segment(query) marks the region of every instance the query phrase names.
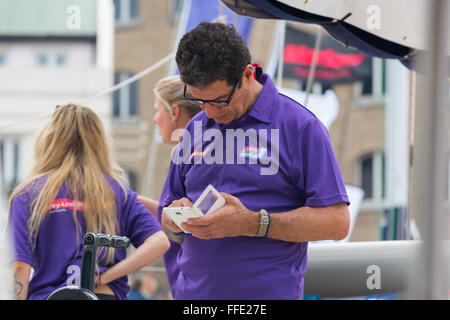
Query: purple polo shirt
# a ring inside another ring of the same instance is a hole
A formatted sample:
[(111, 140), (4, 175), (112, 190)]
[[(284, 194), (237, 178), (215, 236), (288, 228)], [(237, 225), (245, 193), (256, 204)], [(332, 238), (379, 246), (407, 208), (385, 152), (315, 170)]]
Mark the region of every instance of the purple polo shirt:
[[(180, 244), (176, 243), (169, 239), (170, 243), (170, 248), (164, 253), (163, 258), (164, 264), (169, 285), (171, 291), (172, 297), (175, 297), (175, 289), (176, 283), (179, 273), (179, 268), (177, 262), (177, 256), (181, 249)], [(184, 196), (169, 192), (171, 191), (171, 180), (167, 179), (163, 188), (160, 199), (164, 199), (169, 196), (174, 197), (178, 199)], [(167, 204), (161, 205), (161, 200), (160, 200), (157, 211), (159, 222), (161, 222), (161, 218), (163, 206), (168, 206), (171, 202), (171, 201)]]
[[(264, 86), (252, 108), (239, 119), (225, 125), (218, 124), (201, 112), (190, 121), (183, 136), (183, 140), (176, 149), (159, 207), (167, 206), (174, 200), (185, 196), (194, 202), (209, 183), (220, 192), (226, 192), (240, 199), (244, 206), (253, 211), (265, 209), (273, 215), (305, 206), (327, 206), (343, 202), (349, 203), (341, 174), (325, 127), (312, 113), (298, 103), (279, 93), (267, 73), (257, 79)], [(303, 280), (307, 265), (307, 242), (298, 243), (253, 237), (237, 237), (203, 240), (187, 234), (178, 252), (172, 252), (170, 258), (178, 275), (174, 288), (176, 299), (301, 299), (303, 295)]]
[[(28, 239), (29, 231), (27, 224), (30, 216), (30, 204), (37, 195), (46, 179), (45, 177), (36, 181), (33, 185), (28, 187), (13, 200), (10, 211), (10, 225), (14, 247), (14, 261), (22, 261), (32, 266), (34, 270), (34, 274), (29, 284), (28, 299), (46, 299), (54, 290), (67, 285), (79, 285), (83, 244), (83, 237), (86, 232), (85, 224), (81, 207), (77, 210), (77, 214), (81, 229), (81, 234), (77, 234), (73, 217), (73, 197), (64, 185), (53, 202), (50, 210), (40, 227), (37, 240), (37, 245), (34, 251)], [(137, 194), (126, 186), (126, 200), (124, 191), (114, 179), (107, 178), (116, 196), (116, 204), (119, 227), (119, 235), (128, 237), (133, 245), (137, 248), (150, 236), (154, 233), (161, 230), (161, 226), (154, 217), (137, 198)], [(126, 299), (129, 288), (127, 275), (113, 281), (108, 284), (118, 299)], [(115, 249), (114, 265), (126, 258), (126, 249)], [(102, 273), (113, 265), (100, 265), (99, 268)]]

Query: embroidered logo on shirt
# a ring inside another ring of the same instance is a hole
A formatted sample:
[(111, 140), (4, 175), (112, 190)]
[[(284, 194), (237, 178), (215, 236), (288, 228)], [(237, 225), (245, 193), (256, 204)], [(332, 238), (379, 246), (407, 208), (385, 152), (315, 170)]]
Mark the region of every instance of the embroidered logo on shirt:
[[(51, 203), (50, 207), (50, 211), (57, 211), (65, 209), (72, 210), (75, 208), (75, 201), (71, 199), (56, 199)], [(82, 211), (83, 209), (83, 202), (79, 201), (78, 200), (76, 209)]]
[[(245, 130), (242, 128), (224, 128), (219, 126), (219, 128), (212, 127), (204, 130), (204, 121), (194, 120), (191, 128), (183, 133), (183, 138), (172, 154), (172, 164), (177, 165), (182, 163), (189, 165), (193, 164), (224, 165), (238, 165), (257, 164), (260, 171), (260, 175), (274, 175), (278, 173), (279, 169), (279, 128), (261, 129), (249, 128)], [(244, 147), (246, 144), (252, 146)]]
[(207, 153), (209, 150), (209, 146), (207, 146), (204, 151), (193, 151), (190, 157), (190, 158), (195, 157), (204, 157)]
[(240, 156), (245, 158), (260, 159), (266, 154), (267, 149), (262, 147), (261, 148), (253, 147), (252, 147), (246, 146), (240, 154)]

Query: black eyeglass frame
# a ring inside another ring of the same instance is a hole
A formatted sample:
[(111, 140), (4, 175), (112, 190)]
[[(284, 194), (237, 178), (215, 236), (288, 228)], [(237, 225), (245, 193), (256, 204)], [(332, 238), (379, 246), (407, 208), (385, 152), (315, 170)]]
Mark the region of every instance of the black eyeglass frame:
[(184, 91), (183, 95), (185, 100), (191, 103), (201, 105), (209, 104), (222, 106), (224, 107), (228, 106), (232, 99), (236, 89), (240, 81), (237, 81), (232, 90), (227, 100), (221, 100), (223, 101), (215, 100), (209, 100), (195, 99), (187, 98), (186, 95), (186, 91), (187, 87), (185, 83), (184, 90)]

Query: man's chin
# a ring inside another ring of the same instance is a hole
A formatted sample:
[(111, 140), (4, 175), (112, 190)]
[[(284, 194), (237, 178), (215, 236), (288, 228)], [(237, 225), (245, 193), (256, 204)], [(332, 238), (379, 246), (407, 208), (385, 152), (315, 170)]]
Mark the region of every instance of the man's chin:
[(231, 122), (230, 120), (225, 117), (217, 117), (212, 119), (214, 120), (214, 121), (219, 124), (227, 124)]

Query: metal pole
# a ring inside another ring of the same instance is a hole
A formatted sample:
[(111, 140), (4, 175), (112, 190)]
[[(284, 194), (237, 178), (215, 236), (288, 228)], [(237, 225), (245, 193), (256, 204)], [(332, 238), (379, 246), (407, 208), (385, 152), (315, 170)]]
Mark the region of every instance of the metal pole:
[(275, 28), (274, 39), (268, 63), (266, 64), (265, 71), (271, 78), (275, 79), (275, 74), (279, 61), (279, 51), (281, 38), (282, 34), (284, 35), (285, 23), (287, 22), (284, 20), (278, 20), (277, 19)]
[(406, 240), (406, 230), (408, 191), (408, 156), (409, 152), (408, 143), (408, 115), (409, 93), (410, 86), (408, 69), (397, 60), (388, 60), (386, 63), (386, 84), (385, 107), (385, 184), (386, 184), (385, 201), (386, 208), (385, 213), (387, 217), (395, 221), (396, 229), (391, 225), (388, 229), (393, 230), (393, 234), (388, 238), (391, 240)]
[(316, 39), (314, 53), (312, 60), (311, 67), (309, 72), (306, 91), (306, 95), (304, 103), (304, 106), (307, 107), (308, 99), (309, 99), (309, 95), (311, 91), (312, 85), (314, 78), (318, 55), (320, 50), (320, 47), (322, 39), (322, 27), (318, 26), (317, 38)]
[[(410, 93), (409, 128), (408, 139), (409, 137), (408, 145), (409, 151), (408, 174), (408, 192), (407, 190), (408, 198), (407, 202), (409, 206), (412, 202), (412, 174), (413, 170), (412, 165), (413, 165), (414, 127), (415, 122), (416, 102), (417, 94), (416, 85), (417, 81), (416, 80), (417, 76), (415, 71), (410, 71), (410, 89), (411, 87)], [(420, 239), (416, 239), (417, 235), (412, 233), (411, 226), (413, 222), (416, 223), (409, 211), (408, 215), (407, 234), (407, 239), (418, 240)]]
[[(325, 298), (336, 297), (357, 297), (380, 294), (395, 293), (400, 300), (408, 287), (408, 275), (413, 266), (412, 262), (420, 249), (422, 241), (397, 240), (393, 241), (379, 241), (336, 243), (310, 243), (308, 249), (308, 267), (305, 275), (304, 290), (304, 295), (317, 295)], [(450, 241), (444, 241), (443, 246), (445, 256), (450, 258)], [(450, 287), (450, 280), (444, 284)]]
[(423, 235), (423, 244), (417, 259), (415, 272), (410, 275), (410, 298), (417, 299), (448, 299), (447, 272), (447, 263), (443, 258), (443, 214), (445, 210), (445, 176), (446, 156), (448, 148), (448, 130), (446, 120), (447, 112), (445, 108), (448, 84), (446, 78), (448, 63), (445, 55), (446, 49), (446, 38), (448, 14), (448, 1), (444, 0), (428, 1), (429, 9), (429, 14), (424, 16), (428, 19), (428, 49), (425, 59), (425, 69), (424, 90), (423, 100), (416, 105), (415, 142), (413, 169), (413, 183), (412, 212), (413, 216), (421, 218), (420, 230)]
[[(0, 300), (8, 300), (13, 298), (12, 294), (14, 289), (10, 280), (11, 274), (12, 253), (11, 251), (10, 236), (7, 225), (8, 221), (8, 207), (7, 202), (6, 195), (3, 190), (3, 179), (4, 175), (2, 161), (3, 157), (2, 152), (3, 148), (0, 148), (0, 258)], [(0, 142), (1, 145), (1, 139)]]
[(281, 29), (279, 37), (280, 37), (279, 42), (279, 56), (277, 74), (277, 87), (280, 88), (282, 87), (283, 71), (283, 65), (284, 61), (283, 59), (285, 40), (285, 35), (286, 21), (283, 20), (281, 23)]

